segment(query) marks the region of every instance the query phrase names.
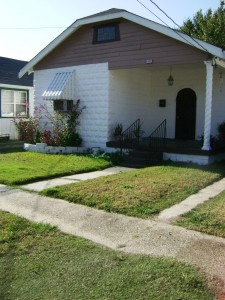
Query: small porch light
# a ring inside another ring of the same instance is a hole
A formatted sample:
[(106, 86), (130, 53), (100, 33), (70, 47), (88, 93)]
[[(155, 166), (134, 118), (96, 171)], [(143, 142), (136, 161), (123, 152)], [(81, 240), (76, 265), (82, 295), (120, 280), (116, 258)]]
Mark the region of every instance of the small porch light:
[(168, 84), (169, 86), (173, 86), (174, 80), (173, 76), (171, 74), (168, 79)]
[(174, 79), (171, 73), (172, 71), (172, 67), (170, 67), (170, 75), (168, 79), (168, 84), (169, 86), (173, 86), (174, 82)]

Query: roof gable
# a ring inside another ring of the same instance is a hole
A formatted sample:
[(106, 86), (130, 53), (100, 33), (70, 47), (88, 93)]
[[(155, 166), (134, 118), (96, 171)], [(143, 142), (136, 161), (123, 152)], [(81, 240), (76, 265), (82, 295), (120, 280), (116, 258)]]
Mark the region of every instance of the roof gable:
[(208, 54), (193, 47), (187, 45), (169, 37), (132, 22), (122, 19), (119, 23), (120, 40), (108, 43), (93, 43), (93, 37), (94, 31), (93, 24), (82, 26), (48, 54), (39, 62), (34, 67), (34, 71), (41, 70), (93, 64), (108, 63), (108, 70), (123, 68), (149, 68), (168, 65), (193, 64), (203, 64), (203, 61), (209, 59)]
[(82, 26), (94, 23), (106, 21), (112, 21), (118, 19), (124, 19), (135, 23), (155, 31), (165, 35), (176, 40), (205, 52), (207, 52), (213, 56), (223, 59), (225, 59), (225, 55), (221, 49), (202, 41), (195, 39), (194, 40), (190, 37), (179, 32), (179, 36), (176, 31), (170, 28), (144, 18), (131, 13), (124, 10), (116, 9), (112, 9), (91, 16), (80, 19), (76, 21), (63, 32), (37, 55), (20, 71), (19, 76), (21, 77), (27, 72), (33, 72), (33, 67), (61, 43)]

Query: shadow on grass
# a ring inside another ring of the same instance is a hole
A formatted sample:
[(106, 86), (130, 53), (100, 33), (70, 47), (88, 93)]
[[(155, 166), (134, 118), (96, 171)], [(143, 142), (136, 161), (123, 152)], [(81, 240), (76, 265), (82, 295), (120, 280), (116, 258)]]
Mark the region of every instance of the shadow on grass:
[(212, 164), (206, 165), (201, 165), (189, 162), (190, 163), (185, 162), (181, 162), (165, 161), (159, 164), (159, 166), (166, 166), (164, 167), (170, 166), (172, 169), (172, 167), (177, 168), (177, 167), (187, 169), (195, 169), (213, 173), (220, 174), (222, 178), (223, 177), (225, 176), (225, 159), (224, 161), (216, 162)]
[(23, 144), (25, 144), (21, 141), (15, 140), (0, 140), (0, 155), (1, 153), (3, 154), (19, 152), (25, 152), (25, 150), (23, 148)]

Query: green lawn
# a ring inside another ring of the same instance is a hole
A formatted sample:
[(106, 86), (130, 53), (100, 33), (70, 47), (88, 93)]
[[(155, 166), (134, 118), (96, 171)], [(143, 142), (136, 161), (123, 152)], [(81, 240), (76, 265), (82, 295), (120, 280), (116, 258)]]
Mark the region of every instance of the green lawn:
[(42, 192), (43, 194), (48, 196), (67, 200), (72, 202), (86, 205), (111, 212), (115, 212), (137, 217), (147, 218), (159, 213), (160, 211), (184, 200), (185, 198), (224, 176), (225, 168), (223, 164), (216, 164), (208, 166), (200, 166), (188, 164), (172, 163), (166, 163), (162, 165), (115, 175), (108, 177), (100, 178), (49, 189)]
[(200, 205), (188, 213), (180, 217), (175, 223), (177, 225), (182, 226), (186, 228), (195, 230), (221, 237), (225, 238), (225, 192), (224, 192), (214, 198)]
[(85, 155), (62, 155), (46, 154), (26, 152), (20, 152), (14, 153), (0, 154), (0, 183), (5, 184), (14, 185), (18, 184), (22, 184), (46, 178), (51, 178), (63, 175), (68, 175), (98, 170), (103, 169), (112, 165), (112, 164), (109, 160), (102, 158), (98, 158)]
[(10, 214), (0, 211), (0, 299), (5, 300), (35, 300), (44, 299), (48, 300), (95, 299), (101, 300), (105, 299), (166, 300), (211, 300), (215, 299), (206, 286), (202, 278), (195, 269), (185, 264), (176, 262), (170, 259), (152, 258), (142, 255), (128, 255), (111, 251), (86, 240), (61, 233), (51, 226), (32, 223)]

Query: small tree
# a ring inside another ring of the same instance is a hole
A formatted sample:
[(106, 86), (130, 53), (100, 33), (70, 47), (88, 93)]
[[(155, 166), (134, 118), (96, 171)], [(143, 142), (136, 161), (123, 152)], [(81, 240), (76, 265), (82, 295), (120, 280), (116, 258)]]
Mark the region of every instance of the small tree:
[(181, 28), (183, 32), (184, 32), (191, 36), (202, 40), (219, 47), (225, 49), (225, 36), (224, 32), (225, 24), (225, 14), (224, 1), (221, 1), (220, 6), (214, 12), (209, 8), (204, 15), (201, 9), (196, 13), (192, 19), (188, 18), (183, 24)]

